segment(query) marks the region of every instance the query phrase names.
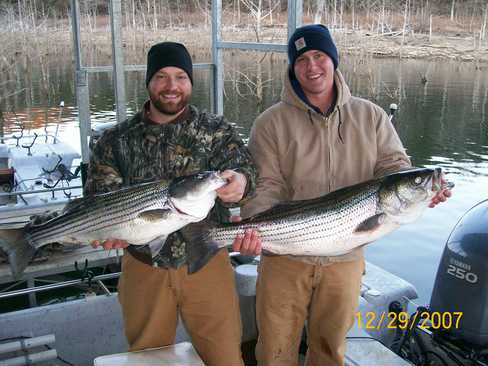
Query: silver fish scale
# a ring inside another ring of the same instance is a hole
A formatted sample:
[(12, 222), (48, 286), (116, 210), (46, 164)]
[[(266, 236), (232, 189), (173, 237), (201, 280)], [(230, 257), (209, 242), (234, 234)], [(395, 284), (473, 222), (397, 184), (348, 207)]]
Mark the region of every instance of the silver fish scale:
[(89, 233), (103, 230), (116, 225), (130, 225), (137, 217), (141, 211), (168, 208), (168, 204), (167, 200), (168, 196), (167, 190), (163, 184), (158, 182), (149, 184), (134, 188), (86, 198), (79, 203), (73, 202), (73, 204), (67, 208), (66, 213), (39, 227), (35, 226), (28, 230), (28, 234), (31, 242), (37, 247), (61, 238), (81, 233)]
[(362, 191), (355, 194), (348, 193), (345, 197), (338, 197), (333, 200), (323, 200), (308, 207), (300, 207), (296, 211), (292, 204), (290, 208), (296, 212), (292, 214), (288, 212), (287, 217), (277, 215), (253, 222), (231, 225), (212, 229), (210, 234), (212, 239), (220, 246), (226, 246), (230, 244), (237, 234), (243, 234), (244, 230), (252, 228), (259, 231), (263, 250), (277, 254), (312, 255), (327, 255), (348, 250), (348, 241), (352, 241), (355, 229), (364, 221), (378, 213), (378, 191), (379, 185), (375, 184)]

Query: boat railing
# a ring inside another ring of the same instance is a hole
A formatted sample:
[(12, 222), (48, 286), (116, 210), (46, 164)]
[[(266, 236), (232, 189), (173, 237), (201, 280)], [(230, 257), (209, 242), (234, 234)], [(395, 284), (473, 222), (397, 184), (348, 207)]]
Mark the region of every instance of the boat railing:
[[(25, 182), (34, 181), (42, 181), (42, 177), (40, 176), (38, 177), (30, 178), (26, 178), (18, 181), (15, 186), (14, 188), (16, 188), (25, 183)], [(62, 181), (66, 181), (68, 183), (75, 178), (79, 178), (79, 176), (75, 176), (73, 177), (69, 177), (69, 179), (64, 178), (62, 177), (58, 180)], [(55, 172), (56, 171), (52, 171), (50, 172), (45, 173), (47, 174), (51, 174)], [(46, 188), (52, 188), (49, 186), (43, 186)]]
[[(81, 189), (83, 188), (82, 184), (78, 185), (69, 186), (69, 181), (67, 186), (56, 187), (62, 179), (59, 179), (53, 186), (49, 186), (45, 184), (43, 189), (24, 190), (20, 190), (7, 192), (0, 192), (0, 202), (3, 197), (10, 199), (15, 196), (17, 196), (22, 200), (23, 204), (27, 206), (32, 206), (24, 197), (26, 195), (41, 194), (45, 194), (50, 193), (52, 201), (59, 199), (68, 199), (68, 200), (72, 198), (72, 190)], [(54, 193), (58, 191), (63, 191), (64, 196), (58, 196)], [(34, 179), (26, 179), (21, 182), (32, 180), (38, 180), (33, 178)], [(80, 194), (75, 196), (82, 196)], [(47, 198), (43, 199), (47, 201)]]
[(15, 146), (18, 147), (23, 147), (27, 149), (28, 147), (21, 145), (20, 146), (20, 141), (23, 140), (33, 139), (32, 145), (29, 147), (32, 147), (35, 142), (38, 138), (45, 138), (45, 143), (47, 143), (49, 137), (53, 139), (53, 144), (55, 144), (59, 142), (60, 141), (57, 136), (49, 133), (41, 134), (34, 133), (31, 135), (24, 135), (22, 131), (20, 136), (10, 135), (12, 136), (6, 136), (2, 137), (2, 143), (5, 143), (10, 140), (15, 140)]
[[(84, 187), (81, 185), (75, 185), (73, 186), (57, 187), (53, 187), (49, 188), (32, 190), (23, 191), (1, 192), (0, 193), (0, 197), (2, 197), (7, 196), (7, 197), (15, 195), (21, 196), (30, 194), (49, 193), (56, 191), (64, 191), (74, 189), (80, 189)], [(31, 179), (34, 180), (36, 179)]]
[[(110, 295), (111, 293), (103, 283), (104, 280), (114, 279), (120, 277), (121, 272), (117, 272), (93, 276), (94, 275), (89, 276), (85, 275), (90, 272), (86, 270), (88, 267), (87, 261), (85, 264), (85, 270), (81, 271), (78, 268), (77, 262), (75, 262), (75, 268), (82, 278), (59, 282), (38, 286), (33, 286), (23, 289), (8, 291), (0, 291), (0, 300), (6, 298), (18, 296), (27, 295), (50, 290), (73, 286), (88, 282), (91, 283), (96, 283), (106, 295)], [(241, 257), (242, 255), (238, 252), (229, 252), (229, 257)], [(41, 281), (38, 278), (37, 281)]]
[[(0, 300), (6, 298), (30, 294), (56, 289), (72, 286), (88, 282), (86, 277), (77, 279), (49, 284), (34, 287), (30, 287), (23, 289), (8, 291), (4, 292), (0, 292)], [(119, 277), (121, 272), (113, 272), (115, 273), (104, 274), (91, 277), (89, 281), (94, 282), (100, 286), (100, 287), (106, 295), (110, 295), (111, 293), (108, 288), (104, 285), (102, 281), (117, 278)]]

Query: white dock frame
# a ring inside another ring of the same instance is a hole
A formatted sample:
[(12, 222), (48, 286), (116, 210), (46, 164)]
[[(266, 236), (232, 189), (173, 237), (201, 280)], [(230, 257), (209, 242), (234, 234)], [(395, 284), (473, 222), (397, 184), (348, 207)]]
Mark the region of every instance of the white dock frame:
[[(109, 5), (112, 42), (112, 65), (92, 67), (83, 66), (81, 51), (79, 0), (71, 0), (72, 23), (75, 63), (75, 78), (76, 96), (80, 128), (81, 150), (83, 163), (87, 164), (89, 160), (88, 138), (91, 130), (90, 111), (90, 101), (88, 79), (88, 74), (102, 72), (112, 72), (113, 76), (116, 110), (116, 118), (118, 123), (124, 121), (126, 117), (125, 71), (146, 71), (146, 65), (124, 65), (122, 49), (122, 26), (121, 0), (111, 0)], [(267, 52), (286, 52), (286, 44), (264, 43), (232, 42), (223, 41), (221, 25), (222, 13), (222, 0), (212, 0), (212, 24), (211, 28), (212, 36), (212, 63), (194, 63), (194, 69), (206, 69), (210, 71), (212, 79), (210, 92), (211, 98), (211, 111), (217, 114), (223, 114), (224, 67), (223, 54), (224, 49), (234, 49)], [(303, 0), (288, 0), (288, 36), (301, 25), (303, 4)]]

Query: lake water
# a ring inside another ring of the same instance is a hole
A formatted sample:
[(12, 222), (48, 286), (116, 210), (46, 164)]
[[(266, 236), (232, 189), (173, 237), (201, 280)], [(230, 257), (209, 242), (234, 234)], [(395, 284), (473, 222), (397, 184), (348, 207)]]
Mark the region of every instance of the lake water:
[[(353, 94), (370, 99), (387, 109), (391, 102), (400, 106), (395, 118), (397, 130), (415, 166), (442, 167), (455, 186), (452, 197), (448, 202), (426, 212), (421, 220), (411, 225), (405, 226), (368, 247), (366, 256), (368, 260), (414, 284), (419, 292), (418, 304), (425, 304), (429, 302), (437, 267), (446, 241), (455, 224), (469, 208), (488, 197), (488, 65), (479, 67), (470, 63), (433, 62), (417, 60), (377, 59), (343, 56), (340, 65)], [(40, 64), (26, 60), (15, 65), (9, 72), (0, 74), (0, 106), (3, 112), (5, 134), (19, 130), (19, 122), (25, 121), (27, 128), (41, 131), (46, 122), (50, 131), (54, 131), (59, 120), (62, 140), (80, 148), (72, 64), (69, 57), (61, 61), (58, 56)], [(247, 138), (253, 120), (259, 113), (279, 99), (286, 62), (283, 55), (268, 55), (261, 64), (256, 64), (262, 55), (226, 54), (225, 87), (225, 116), (235, 123), (243, 137)], [(91, 122), (115, 121), (113, 90), (109, 73), (90, 76)], [(139, 72), (126, 73), (127, 103), (128, 115), (135, 113), (146, 99), (144, 74)], [(194, 77), (195, 83), (193, 102), (202, 108), (209, 108), (209, 76), (207, 71), (197, 70)], [(197, 57), (198, 62), (208, 62), (209, 57)], [(62, 99), (66, 105), (61, 112), (58, 106)], [(262, 79), (256, 78), (259, 69)], [(16, 92), (15, 96), (6, 96)]]

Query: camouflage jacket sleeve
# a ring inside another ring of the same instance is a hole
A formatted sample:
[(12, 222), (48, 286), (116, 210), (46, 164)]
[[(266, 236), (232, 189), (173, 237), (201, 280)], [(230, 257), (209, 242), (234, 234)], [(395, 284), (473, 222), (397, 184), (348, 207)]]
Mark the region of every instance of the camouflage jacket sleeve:
[[(212, 155), (210, 161), (210, 166), (212, 170), (222, 170), (232, 169), (245, 175), (247, 180), (247, 184), (243, 199), (237, 204), (241, 205), (249, 199), (253, 195), (255, 190), (257, 169), (247, 148), (232, 126), (222, 117), (217, 117), (212, 140)], [(225, 207), (232, 207), (237, 205), (224, 203)]]
[(84, 186), (84, 194), (104, 193), (120, 189), (123, 183), (123, 178), (121, 174), (113, 152), (113, 145), (112, 145), (117, 138), (115, 135), (114, 130), (107, 130), (100, 138), (94, 146), (91, 152), (90, 160), (88, 168), (87, 179)]

